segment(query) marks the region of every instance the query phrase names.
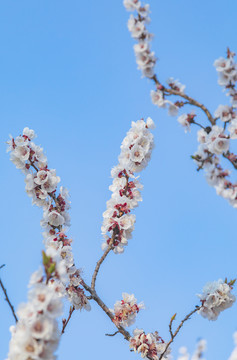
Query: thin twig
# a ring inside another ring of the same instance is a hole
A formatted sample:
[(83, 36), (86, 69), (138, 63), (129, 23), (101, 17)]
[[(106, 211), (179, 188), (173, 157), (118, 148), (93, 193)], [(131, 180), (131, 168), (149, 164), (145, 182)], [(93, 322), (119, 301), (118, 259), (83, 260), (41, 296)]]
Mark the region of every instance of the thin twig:
[(194, 124), (200, 127), (205, 130), (205, 127), (203, 126), (199, 123), (195, 121), (193, 121), (193, 125)]
[[(177, 335), (182, 327), (184, 323), (185, 322), (190, 319), (191, 316), (199, 310), (202, 306), (195, 306), (197, 307), (193, 310), (187, 315), (185, 317), (180, 323), (175, 332), (173, 333), (171, 329), (171, 338), (169, 342), (166, 345), (164, 352), (160, 355), (159, 360), (161, 360), (165, 354), (168, 349), (170, 345), (174, 340), (174, 339)], [(172, 326), (172, 322), (173, 322), (172, 320), (170, 326)]]
[(66, 327), (71, 318), (73, 311), (74, 313), (75, 308), (73, 305), (73, 307), (71, 306), (69, 311), (69, 315), (67, 320), (65, 319), (63, 319), (63, 325), (61, 333), (61, 335), (64, 334), (65, 330)]
[[(3, 291), (5, 296), (5, 300), (6, 300), (11, 310), (11, 311), (16, 323), (17, 323), (18, 319), (15, 312), (14, 308), (7, 294), (6, 288), (4, 286), (0, 277), (0, 285)], [(6, 265), (1, 265), (0, 269), (4, 267)]]
[(223, 153), (222, 156), (231, 162), (231, 163), (236, 170), (237, 168), (237, 162), (233, 160), (231, 160), (228, 156), (228, 154)]
[(162, 91), (168, 92), (169, 94), (179, 96), (187, 100), (190, 104), (191, 105), (198, 107), (204, 111), (208, 119), (212, 125), (215, 125), (215, 120), (212, 116), (210, 112), (205, 106), (189, 96), (179, 91), (174, 90), (169, 88), (164, 87), (160, 82), (157, 77), (157, 75), (153, 75), (152, 79), (156, 84), (158, 87), (162, 87)]
[(173, 338), (173, 334), (172, 327), (173, 321), (174, 321), (176, 317), (176, 312), (171, 318), (169, 325), (169, 330), (171, 337), (172, 338)]
[[(95, 290), (94, 290), (83, 281), (82, 280), (82, 285), (91, 295), (93, 300), (97, 302), (97, 303), (101, 308), (107, 315), (111, 320), (113, 323), (114, 316), (112, 312), (109, 309), (102, 300), (97, 294)], [(128, 342), (131, 336), (129, 332), (125, 330), (122, 326), (117, 325), (113, 324), (117, 327), (119, 333), (121, 333)]]
[(111, 334), (106, 334), (104, 335), (112, 337), (119, 333), (118, 329), (115, 333)]
[(101, 258), (99, 260), (96, 265), (92, 278), (91, 284), (91, 288), (94, 292), (95, 288), (95, 284), (97, 276), (99, 270), (101, 265), (111, 250), (113, 246), (114, 237), (114, 233), (110, 240), (108, 247)]

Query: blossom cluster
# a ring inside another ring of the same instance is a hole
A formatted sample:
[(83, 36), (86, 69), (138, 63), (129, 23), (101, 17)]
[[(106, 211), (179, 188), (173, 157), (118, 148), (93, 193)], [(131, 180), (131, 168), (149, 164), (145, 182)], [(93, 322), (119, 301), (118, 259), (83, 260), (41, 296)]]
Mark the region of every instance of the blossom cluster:
[(235, 53), (231, 52), (228, 48), (227, 51), (227, 58), (225, 58), (221, 57), (214, 62), (214, 66), (215, 66), (218, 73), (218, 77), (219, 77), (218, 81), (219, 85), (224, 87), (227, 91), (227, 95), (229, 95), (231, 101), (232, 107), (237, 107), (237, 91), (235, 87), (237, 80), (237, 65), (234, 60)]
[[(214, 64), (219, 75), (219, 84), (230, 90), (229, 91), (228, 95), (232, 94), (231, 99), (233, 105), (219, 105), (214, 114), (214, 123), (212, 126), (202, 127), (197, 134), (199, 145), (198, 149), (192, 157), (198, 166), (198, 170), (204, 169), (207, 182), (216, 189), (217, 194), (227, 199), (232, 206), (236, 208), (237, 206), (237, 183), (232, 183), (229, 179), (231, 171), (222, 167), (220, 157), (221, 155), (230, 161), (230, 162), (236, 169), (237, 161), (237, 157), (234, 153), (230, 152), (230, 141), (237, 138), (237, 104), (234, 100), (235, 84), (237, 77), (236, 63), (234, 61), (234, 54), (228, 50), (226, 59), (222, 58), (217, 59)], [(178, 120), (185, 129), (185, 131), (190, 130), (190, 125), (193, 123), (200, 125), (195, 122), (194, 117), (197, 116), (193, 113), (181, 115)], [(217, 120), (220, 120), (223, 125), (216, 125)]]
[[(172, 101), (166, 99), (167, 91), (162, 85), (158, 85), (156, 90), (151, 90), (150, 94), (151, 96), (152, 103), (157, 106), (161, 108), (167, 108), (168, 106), (168, 114), (171, 116), (177, 116), (179, 111), (179, 108), (183, 106), (183, 102), (177, 102), (173, 103)], [(171, 77), (167, 79), (167, 84), (169, 85), (170, 89), (181, 94), (184, 92), (186, 86), (183, 84), (181, 84), (179, 80), (175, 79)], [(178, 121), (183, 125), (184, 120), (183, 116), (181, 117), (180, 117)], [(186, 127), (186, 122), (185, 125)]]
[(124, 293), (122, 294), (123, 300), (119, 301), (116, 302), (114, 306), (114, 310), (110, 310), (114, 315), (113, 321), (116, 326), (120, 325), (124, 327), (128, 327), (132, 325), (135, 321), (137, 315), (140, 310), (140, 309), (144, 309), (144, 304), (142, 303), (137, 304), (137, 300), (132, 293), (132, 295), (126, 294), (128, 293)]
[(203, 293), (197, 295), (200, 299), (202, 306), (198, 312), (205, 318), (212, 320), (216, 320), (221, 312), (228, 308), (232, 306), (236, 299), (234, 295), (231, 292), (231, 291), (236, 280), (230, 281), (228, 284), (226, 279), (224, 282), (221, 278), (218, 281), (210, 282), (205, 285), (203, 289)]
[(111, 199), (107, 203), (107, 209), (103, 214), (103, 224), (101, 228), (105, 241), (102, 245), (102, 250), (106, 250), (109, 244), (111, 244), (115, 253), (122, 253), (130, 238), (134, 227), (135, 219), (135, 215), (130, 214), (131, 210), (138, 206), (138, 202), (142, 200), (142, 198), (139, 190), (142, 189), (142, 186), (133, 174), (139, 172), (146, 167), (150, 159), (153, 146), (153, 136), (149, 130), (154, 128), (154, 123), (150, 117), (146, 121), (140, 120), (133, 122), (131, 127), (123, 141), (121, 147), (121, 152), (118, 159), (120, 163), (112, 169), (111, 174), (113, 180), (113, 184), (109, 188), (112, 193)]
[[(215, 66), (219, 76), (218, 83), (229, 91), (228, 93), (231, 97), (231, 106), (227, 105), (219, 105), (214, 113), (215, 119), (215, 124), (211, 126), (201, 128), (197, 134), (198, 141), (200, 144), (197, 151), (193, 157), (198, 166), (198, 170), (204, 169), (205, 171), (207, 182), (216, 189), (217, 194), (227, 199), (232, 206), (236, 208), (237, 206), (237, 183), (233, 183), (228, 179), (231, 173), (229, 169), (224, 169), (221, 165), (220, 154), (230, 161), (234, 167), (236, 167), (237, 161), (237, 156), (230, 152), (230, 140), (237, 139), (237, 95), (235, 87), (235, 83), (237, 80), (237, 67), (234, 61), (234, 53), (230, 52), (228, 48), (226, 59), (221, 57), (214, 62), (214, 66)], [(191, 114), (183, 114), (177, 119), (185, 129), (185, 131), (190, 130), (190, 125), (195, 122), (194, 117), (197, 115)], [(216, 123), (219, 118), (224, 127), (216, 125)]]
[[(163, 340), (158, 334), (157, 332), (153, 333), (149, 333), (145, 334), (145, 332), (141, 329), (135, 329), (133, 332), (133, 337), (130, 338), (130, 348), (134, 349), (132, 350), (141, 354), (142, 358), (148, 358), (154, 360), (158, 360), (161, 354), (163, 354), (166, 348), (166, 344)], [(170, 353), (169, 347), (163, 357), (163, 359), (168, 359), (168, 357)]]
[[(156, 77), (154, 70), (155, 69), (156, 61), (155, 53), (151, 51), (150, 46), (150, 42), (153, 37), (153, 34), (149, 33), (146, 27), (146, 25), (150, 23), (149, 12), (150, 14), (150, 8), (149, 4), (142, 5), (141, 1), (135, 0), (124, 0), (123, 2), (125, 7), (128, 11), (137, 12), (137, 16), (135, 18), (131, 13), (128, 23), (128, 28), (133, 38), (138, 41), (134, 46), (134, 50), (138, 69), (142, 71), (142, 75), (151, 79), (155, 79)], [(179, 107), (183, 106), (178, 103), (174, 103), (171, 101), (166, 99), (166, 89), (162, 85), (158, 85), (156, 90), (151, 90), (151, 97), (153, 104), (164, 108), (168, 107), (168, 111), (169, 115), (174, 116), (178, 114)], [(181, 93), (183, 93), (185, 89), (185, 85), (181, 84), (179, 80), (175, 80), (172, 76), (166, 80), (168, 85), (172, 90)]]
[(149, 14), (150, 10), (148, 4), (142, 5), (140, 1), (134, 0), (124, 0), (124, 4), (125, 8), (129, 11), (137, 11), (137, 17), (134, 17), (131, 13), (128, 23), (128, 28), (131, 33), (131, 36), (139, 42), (134, 45), (134, 50), (138, 67), (138, 69), (142, 71), (143, 76), (150, 78), (154, 77), (154, 69), (156, 62), (155, 54), (150, 49), (150, 41), (152, 38), (152, 34), (147, 31), (146, 24), (150, 23)]
[(77, 309), (90, 309), (90, 305), (85, 295), (83, 290), (80, 286), (82, 280), (80, 274), (80, 270), (75, 267), (71, 244), (72, 240), (67, 237), (66, 232), (70, 224), (70, 217), (68, 212), (70, 205), (68, 189), (61, 187), (58, 195), (56, 194), (57, 188), (60, 179), (56, 174), (56, 170), (48, 168), (48, 162), (42, 148), (32, 141), (36, 136), (34, 131), (26, 127), (23, 131), (22, 135), (12, 138), (8, 142), (8, 151), (10, 151), (10, 158), (17, 168), (21, 170), (25, 175), (26, 191), (28, 195), (32, 198), (32, 203), (43, 208), (43, 218), (40, 223), (44, 230), (43, 234), (46, 250), (52, 251), (58, 253), (65, 265), (67, 270), (67, 278), (65, 277), (63, 283), (63, 295), (67, 295), (73, 306)]
[(60, 338), (60, 333), (58, 327), (57, 318), (62, 315), (63, 306), (62, 299), (58, 296), (61, 291), (58, 282), (60, 278), (62, 282), (66, 271), (62, 260), (56, 256), (47, 255), (52, 251), (48, 251), (44, 256), (44, 263), (46, 275), (44, 275), (42, 267), (32, 275), (29, 285), (31, 288), (28, 294), (28, 302), (20, 305), (18, 309), (17, 314), (19, 319), (16, 325), (10, 328), (12, 335), (9, 347), (9, 352), (7, 360), (46, 360), (55, 359), (54, 354), (58, 346)]
[[(218, 83), (223, 86), (230, 98), (231, 102), (231, 106), (225, 105), (219, 105), (214, 114), (215, 117), (211, 126), (205, 127), (197, 123), (194, 119), (196, 115), (194, 112), (181, 114), (178, 118), (178, 122), (184, 127), (185, 132), (190, 131), (191, 124), (195, 124), (203, 127), (198, 134), (198, 138), (201, 143), (193, 158), (198, 164), (198, 170), (204, 168), (207, 174), (207, 181), (216, 188), (217, 193), (227, 199), (233, 207), (237, 207), (237, 183), (230, 182), (228, 178), (230, 174), (230, 170), (225, 170), (221, 167), (218, 155), (224, 155), (237, 169), (237, 155), (229, 152), (230, 139), (237, 139), (237, 91), (236, 87), (237, 77), (237, 65), (233, 58), (235, 54), (228, 49), (226, 59), (222, 57), (216, 60), (214, 64), (218, 73), (219, 77)], [(138, 40), (138, 44), (134, 46), (138, 67), (143, 71), (143, 75), (154, 80), (156, 84), (156, 90), (151, 90), (151, 98), (154, 105), (163, 108), (168, 108), (168, 115), (177, 116), (180, 108), (187, 104), (196, 105), (195, 101), (190, 103), (189, 98), (184, 94), (185, 86), (175, 79), (171, 77), (167, 81), (169, 88), (164, 87), (158, 80), (154, 72), (154, 68), (156, 60), (153, 52), (150, 51), (149, 42), (152, 36), (148, 32), (145, 25), (151, 20), (148, 17), (149, 9), (149, 5), (142, 6), (140, 1), (136, 0), (124, 0), (124, 6), (129, 11), (136, 11), (138, 15), (135, 17), (131, 15), (128, 23), (128, 27), (133, 37)], [(166, 98), (170, 95), (183, 97), (189, 101), (177, 101), (174, 103)], [(224, 123), (223, 128), (215, 124), (219, 118)], [(199, 108), (203, 105), (197, 105)]]

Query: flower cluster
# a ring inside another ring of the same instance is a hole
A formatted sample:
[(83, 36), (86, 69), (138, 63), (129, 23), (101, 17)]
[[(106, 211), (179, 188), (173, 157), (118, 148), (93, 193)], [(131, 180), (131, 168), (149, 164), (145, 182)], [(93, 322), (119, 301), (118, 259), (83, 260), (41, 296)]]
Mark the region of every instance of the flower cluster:
[(206, 178), (209, 185), (213, 186), (216, 190), (217, 194), (227, 199), (232, 206), (236, 208), (237, 206), (237, 184), (232, 182), (228, 179), (231, 173), (231, 171), (227, 169), (223, 169), (220, 163), (220, 156), (221, 154), (230, 161), (233, 165), (237, 164), (237, 156), (229, 151), (229, 136), (225, 134), (224, 129), (216, 125), (206, 130), (202, 129), (198, 131), (198, 139), (201, 144), (199, 145), (198, 150), (192, 157), (195, 161), (198, 166), (198, 170), (203, 169), (205, 170)]
[(194, 124), (194, 117), (197, 116), (193, 113), (189, 113), (191, 114), (182, 114), (182, 115), (177, 118), (179, 119), (177, 119), (180, 124), (185, 128), (185, 132), (190, 131), (190, 126), (193, 122)]
[(154, 69), (156, 62), (155, 54), (150, 49), (150, 41), (152, 38), (152, 34), (150, 34), (146, 28), (146, 24), (150, 23), (149, 14), (149, 4), (141, 5), (141, 1), (133, 0), (124, 0), (124, 4), (125, 8), (129, 11), (137, 11), (137, 17), (134, 17), (131, 13), (128, 23), (128, 28), (131, 33), (131, 36), (139, 42), (134, 45), (134, 50), (138, 67), (141, 70), (144, 77), (152, 78), (154, 75)]
[(137, 304), (137, 300), (132, 293), (132, 295), (126, 294), (128, 293), (124, 293), (122, 294), (123, 300), (119, 301), (116, 302), (114, 306), (114, 310), (111, 310), (112, 313), (114, 313), (114, 317), (113, 321), (116, 326), (120, 325), (124, 327), (128, 327), (132, 325), (135, 321), (137, 314), (140, 310), (140, 309), (144, 309), (144, 304), (142, 303)]
[[(135, 329), (133, 332), (133, 337), (130, 338), (130, 348), (131, 348), (136, 352), (141, 353), (142, 358), (148, 358), (154, 360), (158, 360), (161, 354), (163, 354), (166, 348), (166, 344), (158, 334), (158, 332), (145, 334), (145, 332), (141, 329)], [(170, 351), (169, 347), (163, 357), (163, 359), (166, 359), (170, 352)]]
[[(214, 114), (215, 118), (215, 124), (218, 119), (222, 120), (223, 127), (215, 125), (206, 127), (198, 131), (198, 140), (200, 144), (197, 151), (193, 157), (198, 166), (198, 170), (202, 168), (205, 170), (207, 182), (216, 189), (217, 194), (227, 199), (232, 206), (236, 208), (237, 206), (237, 183), (232, 183), (229, 179), (231, 172), (227, 168), (225, 171), (221, 165), (220, 155), (226, 158), (236, 169), (237, 165), (237, 156), (229, 151), (230, 145), (230, 140), (233, 140), (237, 138), (237, 103), (232, 102), (232, 106), (224, 105), (219, 105)], [(236, 65), (234, 62), (234, 54), (228, 50), (227, 55), (227, 59), (221, 58), (215, 61), (214, 65), (215, 65), (219, 75), (219, 84), (223, 86), (231, 92), (235, 91), (235, 83), (237, 74)], [(232, 101), (235, 97), (231, 97)]]
[[(231, 106), (225, 105), (219, 105), (214, 114), (214, 119), (210, 114), (212, 126), (205, 127), (195, 121), (193, 117), (197, 116), (193, 112), (181, 114), (178, 118), (178, 122), (184, 127), (185, 132), (190, 131), (190, 125), (195, 124), (202, 127), (198, 134), (198, 138), (201, 143), (193, 158), (198, 164), (198, 170), (204, 168), (208, 174), (206, 176), (208, 183), (215, 187), (218, 194), (228, 199), (232, 206), (237, 207), (237, 183), (230, 182), (227, 178), (230, 174), (229, 170), (225, 170), (221, 167), (218, 155), (222, 155), (226, 158), (237, 168), (237, 156), (229, 152), (230, 139), (237, 139), (237, 91), (236, 87), (237, 77), (237, 65), (233, 58), (235, 54), (228, 49), (226, 59), (222, 57), (216, 60), (214, 64), (219, 76), (219, 84), (225, 88), (231, 100)], [(134, 38), (138, 39), (138, 43), (134, 46), (138, 67), (142, 70), (144, 75), (154, 80), (156, 84), (156, 90), (151, 90), (151, 98), (154, 105), (164, 108), (168, 107), (168, 113), (173, 116), (177, 116), (180, 108), (187, 104), (195, 105), (203, 110), (204, 106), (184, 94), (185, 86), (172, 77), (167, 80), (168, 88), (162, 85), (158, 80), (154, 72), (155, 59), (154, 54), (150, 52), (149, 41), (151, 36), (147, 31), (145, 25), (150, 19), (147, 17), (149, 12), (149, 5), (142, 6), (140, 1), (136, 0), (124, 0), (124, 5), (128, 11), (135, 11), (139, 14), (136, 19), (131, 15), (128, 23), (128, 27)], [(174, 103), (166, 98), (171, 95), (179, 96), (184, 98), (189, 101), (177, 101)], [(215, 124), (218, 119), (225, 123), (223, 128)], [(208, 113), (207, 108), (204, 112)], [(225, 133), (227, 129), (229, 133)], [(142, 16), (145, 12), (145, 17)]]
[(132, 126), (123, 141), (121, 147), (121, 152), (119, 156), (119, 164), (111, 170), (111, 174), (113, 179), (113, 183), (109, 188), (112, 192), (111, 198), (107, 203), (107, 209), (103, 214), (103, 224), (101, 228), (105, 241), (102, 245), (102, 249), (106, 250), (109, 245), (113, 246), (114, 253), (122, 253), (124, 250), (123, 246), (127, 245), (127, 240), (131, 238), (131, 234), (134, 228), (135, 219), (135, 215), (129, 213), (135, 208), (142, 199), (139, 191), (142, 187), (142, 186), (134, 175), (134, 173), (139, 172), (146, 167), (150, 159), (153, 146), (153, 136), (149, 130), (149, 128), (154, 129), (154, 124), (152, 119), (148, 118), (146, 122), (143, 119), (136, 122), (132, 122)]
[(63, 308), (62, 300), (58, 295), (59, 290), (57, 279), (64, 281), (63, 277), (66, 272), (63, 262), (57, 257), (44, 253), (43, 257), (45, 272), (45, 277), (42, 267), (32, 275), (29, 285), (31, 288), (28, 294), (28, 302), (19, 306), (17, 313), (19, 319), (16, 325), (10, 328), (12, 335), (9, 348), (9, 352), (7, 360), (44, 360), (55, 359), (54, 353), (58, 346), (60, 338), (60, 333), (58, 327), (57, 318), (61, 316)]
[(32, 141), (35, 137), (35, 132), (27, 127), (23, 129), (23, 135), (12, 138), (8, 141), (8, 151), (11, 151), (10, 157), (11, 161), (25, 174), (26, 192), (32, 198), (32, 202), (43, 209), (43, 218), (40, 225), (44, 228), (43, 236), (46, 249), (58, 253), (65, 265), (67, 270), (67, 278), (64, 279), (62, 289), (64, 289), (63, 294), (67, 295), (72, 304), (76, 309), (80, 309), (84, 308), (89, 310), (90, 306), (82, 288), (80, 288), (81, 281), (80, 272), (75, 266), (71, 246), (72, 240), (67, 237), (66, 232), (70, 224), (70, 217), (68, 211), (70, 207), (69, 195), (66, 188), (61, 187), (57, 196), (56, 192), (58, 183), (61, 182), (54, 169), (49, 169), (47, 159), (43, 152), (43, 148), (37, 145)]
[(214, 66), (215, 66), (218, 73), (219, 78), (218, 81), (219, 85), (224, 87), (228, 92), (226, 94), (230, 96), (232, 107), (237, 107), (237, 91), (235, 87), (237, 80), (237, 65), (234, 60), (235, 53), (231, 52), (228, 48), (227, 51), (227, 58), (222, 57), (218, 59), (214, 62)]
[[(158, 85), (156, 90), (151, 90), (150, 94), (151, 96), (152, 103), (157, 106), (161, 108), (167, 108), (168, 105), (168, 114), (171, 116), (177, 116), (178, 114), (179, 108), (183, 106), (184, 102), (177, 102), (173, 103), (172, 101), (166, 99), (167, 91), (162, 85)], [(185, 89), (185, 85), (181, 84), (179, 80), (175, 80), (172, 78), (168, 78), (167, 82), (171, 89), (181, 94), (184, 90)]]
[(231, 293), (235, 280), (231, 281), (227, 284), (227, 280), (224, 281), (220, 279), (217, 281), (207, 283), (203, 289), (203, 293), (197, 295), (200, 299), (202, 305), (199, 311), (198, 311), (204, 318), (208, 318), (210, 320), (215, 320), (219, 317), (220, 312), (232, 306), (236, 299), (234, 295)]
[[(142, 5), (141, 1), (135, 0), (124, 0), (123, 2), (125, 7), (128, 11), (137, 12), (137, 16), (130, 15), (128, 22), (128, 28), (133, 38), (139, 42), (134, 45), (134, 50), (138, 69), (142, 71), (143, 76), (155, 80), (156, 76), (154, 71), (156, 60), (155, 53), (151, 51), (150, 46), (150, 42), (153, 37), (153, 35), (147, 31), (146, 25), (150, 23), (149, 15), (150, 11), (149, 4)], [(151, 98), (153, 103), (159, 107), (164, 107), (168, 106), (168, 111), (169, 115), (174, 116), (178, 114), (179, 107), (183, 106), (178, 103), (173, 103), (172, 101), (165, 99), (165, 95), (167, 95), (166, 90), (163, 86), (158, 84), (157, 89), (151, 91)], [(175, 79), (171, 77), (166, 81), (169, 87), (176, 92), (183, 93), (186, 85), (181, 84), (179, 80), (175, 80)]]

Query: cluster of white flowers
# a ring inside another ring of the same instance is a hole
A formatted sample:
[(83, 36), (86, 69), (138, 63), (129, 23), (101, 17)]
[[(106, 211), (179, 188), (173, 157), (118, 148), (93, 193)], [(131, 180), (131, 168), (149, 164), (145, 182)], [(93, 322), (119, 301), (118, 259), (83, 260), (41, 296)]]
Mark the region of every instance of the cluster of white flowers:
[(142, 302), (138, 304), (137, 305), (137, 300), (132, 293), (132, 295), (126, 294), (128, 293), (124, 293), (122, 294), (123, 300), (119, 301), (116, 302), (114, 306), (114, 311), (112, 308), (111, 311), (114, 315), (114, 317), (113, 321), (116, 326), (122, 325), (124, 327), (128, 327), (132, 325), (135, 321), (137, 314), (140, 310), (145, 308), (143, 303)]
[[(155, 53), (150, 51), (150, 42), (153, 37), (153, 35), (147, 31), (146, 24), (150, 24), (149, 12), (150, 14), (150, 8), (149, 4), (142, 5), (141, 1), (135, 0), (124, 0), (123, 2), (125, 7), (128, 11), (137, 12), (137, 17), (130, 15), (128, 22), (128, 28), (130, 32), (132, 37), (138, 41), (138, 43), (134, 45), (134, 50), (137, 64), (139, 70), (141, 70), (144, 77), (153, 78), (155, 77), (154, 67), (155, 69), (156, 60)], [(179, 106), (169, 100), (165, 99), (164, 91), (164, 87), (161, 85), (157, 87), (156, 91), (152, 90), (151, 95), (152, 102), (159, 107), (164, 107), (168, 106), (168, 111), (169, 115), (174, 116), (178, 115)], [(170, 77), (167, 81), (170, 88), (178, 92), (183, 93), (185, 89), (185, 85), (181, 84), (178, 80), (173, 79), (175, 78)]]
[(139, 189), (142, 189), (142, 186), (134, 175), (134, 173), (139, 172), (146, 167), (150, 159), (153, 146), (153, 136), (149, 130), (154, 128), (154, 124), (151, 118), (148, 118), (146, 122), (143, 120), (139, 120), (136, 122), (132, 122), (132, 126), (123, 141), (121, 147), (121, 152), (119, 156), (119, 164), (111, 170), (111, 175), (113, 179), (113, 183), (109, 188), (112, 192), (111, 199), (107, 203), (107, 209), (103, 214), (103, 224), (101, 228), (105, 241), (102, 245), (102, 250), (106, 250), (109, 244), (112, 243), (114, 252), (117, 253), (122, 253), (124, 250), (123, 246), (127, 245), (129, 239), (134, 228), (135, 216), (129, 212), (135, 208), (142, 199)]
[(62, 299), (58, 296), (58, 292), (61, 293), (57, 280), (63, 281), (66, 270), (63, 263), (60, 259), (53, 257), (48, 252), (44, 256), (44, 260), (47, 277), (44, 276), (42, 267), (32, 275), (29, 285), (31, 288), (28, 294), (28, 302), (19, 306), (17, 313), (19, 319), (16, 325), (10, 328), (12, 335), (9, 347), (9, 352), (7, 360), (48, 360), (55, 359), (55, 352), (58, 346), (60, 338), (60, 333), (58, 328), (58, 324), (56, 319), (62, 315), (63, 307)]
[(185, 131), (185, 132), (190, 131), (190, 126), (194, 121), (194, 117), (196, 116), (193, 112), (189, 114), (182, 114), (182, 115), (177, 118), (179, 119), (177, 119), (180, 124), (184, 127)]
[(209, 133), (204, 129), (200, 129), (198, 132), (198, 139), (201, 144), (200, 149), (201, 149), (201, 153), (204, 152), (211, 154), (222, 155), (220, 154), (226, 153), (229, 149), (229, 139), (228, 135), (226, 135), (223, 128), (216, 125), (215, 125), (210, 129)]
[(56, 195), (57, 186), (60, 180), (54, 169), (48, 169), (47, 159), (43, 152), (43, 148), (37, 145), (31, 140), (35, 138), (35, 132), (26, 127), (23, 131), (23, 135), (13, 138), (8, 141), (8, 149), (11, 153), (10, 158), (13, 163), (25, 174), (26, 190), (27, 194), (32, 198), (32, 202), (43, 209), (43, 218), (40, 225), (44, 228), (44, 241), (46, 249), (56, 252), (59, 254), (65, 265), (67, 270), (67, 277), (63, 282), (65, 292), (72, 304), (77, 309), (90, 309), (90, 305), (85, 295), (83, 290), (79, 287), (81, 282), (80, 272), (75, 266), (71, 246), (72, 240), (67, 238), (65, 233), (70, 225), (70, 217), (68, 212), (70, 205), (68, 189), (61, 187), (58, 195)]
[(230, 97), (232, 107), (236, 108), (237, 106), (237, 91), (235, 87), (237, 80), (237, 65), (235, 61), (234, 60), (235, 53), (231, 52), (228, 48), (227, 51), (227, 58), (222, 57), (218, 59), (214, 62), (214, 66), (215, 66), (218, 73), (219, 78), (218, 81), (219, 85), (224, 87), (228, 92), (227, 93)]
[[(179, 103), (173, 103), (172, 101), (165, 99), (164, 89), (162, 85), (161, 85), (155, 90), (157, 91), (151, 90), (151, 92), (150, 92), (152, 103), (157, 106), (163, 108), (167, 108), (168, 105), (168, 114), (171, 116), (176, 116), (178, 115), (179, 107)], [(170, 83), (172, 85), (171, 87), (173, 90), (181, 92), (182, 91), (177, 89), (184, 89), (186, 85), (182, 85), (178, 80), (173, 80), (172, 84)], [(169, 78), (172, 79), (174, 78)]]
[(202, 306), (198, 312), (205, 318), (207, 318), (210, 320), (215, 320), (219, 317), (220, 312), (232, 306), (236, 299), (234, 295), (231, 293), (232, 287), (235, 281), (230, 281), (232, 282), (227, 283), (227, 279), (226, 281), (219, 279), (218, 281), (210, 282), (205, 285), (203, 289), (203, 293), (197, 295), (200, 299)]
[[(165, 350), (167, 344), (166, 344), (158, 334), (158, 332), (145, 334), (145, 332), (141, 329), (135, 329), (133, 332), (133, 337), (130, 338), (130, 348), (131, 348), (136, 352), (141, 353), (142, 358), (148, 358), (154, 360), (158, 360), (160, 356)], [(170, 351), (169, 347), (163, 357), (163, 359), (168, 359), (170, 352)]]
[[(193, 157), (199, 167), (205, 169), (207, 182), (216, 189), (217, 194), (227, 199), (233, 207), (237, 208), (237, 183), (233, 183), (227, 179), (231, 174), (230, 170), (224, 170), (220, 164), (220, 157), (217, 155), (222, 155), (230, 161), (235, 167), (237, 163), (237, 156), (229, 151), (230, 145), (230, 139), (237, 139), (237, 104), (232, 100), (232, 106), (224, 105), (219, 105), (214, 114), (216, 122), (219, 118), (224, 124), (224, 128), (214, 125), (198, 131), (198, 140), (200, 144), (198, 150)], [(219, 84), (230, 90), (233, 94), (235, 90), (235, 83), (237, 80), (237, 74), (236, 65), (234, 62), (234, 54), (228, 50), (227, 59), (223, 58), (216, 60), (214, 64), (219, 75)], [(234, 100), (235, 95), (230, 99)]]
[[(183, 102), (179, 102), (173, 103), (172, 101), (165, 99), (165, 96), (164, 91), (167, 91), (166, 90), (162, 85), (158, 85), (156, 91), (152, 90), (150, 92), (152, 103), (157, 106), (162, 108), (166, 108), (168, 105), (168, 114), (171, 116), (177, 116), (179, 111), (179, 107), (183, 106)], [(175, 91), (176, 92), (183, 93), (186, 87), (183, 83), (182, 85), (179, 80), (176, 80), (172, 77), (171, 77), (167, 79), (167, 83), (171, 89)], [(182, 125), (188, 127), (185, 129), (189, 130), (189, 126), (192, 121), (189, 124), (189, 120), (192, 120), (192, 115), (193, 117), (195, 116), (191, 113), (190, 115), (183, 114), (178, 120), (181, 124)]]
[(137, 11), (137, 17), (134, 17), (131, 13), (128, 23), (128, 28), (131, 33), (131, 35), (134, 39), (138, 40), (138, 43), (134, 45), (134, 50), (138, 67), (142, 72), (143, 76), (150, 78), (154, 77), (154, 69), (156, 61), (155, 54), (150, 49), (150, 41), (152, 38), (152, 34), (149, 33), (145, 25), (150, 22), (149, 15), (149, 4), (141, 5), (141, 1), (133, 0), (124, 0), (124, 4), (125, 8), (129, 11)]
[(198, 131), (198, 140), (200, 143), (198, 150), (193, 157), (197, 165), (205, 170), (205, 174), (208, 184), (212, 186), (216, 189), (217, 194), (223, 197), (228, 200), (231, 205), (236, 208), (237, 206), (237, 183), (232, 183), (228, 178), (232, 172), (228, 169), (224, 170), (220, 164), (220, 159), (219, 155), (224, 154), (226, 158), (230, 160), (234, 165), (237, 161), (237, 156), (229, 152), (229, 145), (230, 140), (228, 135), (225, 134), (224, 129), (216, 125), (215, 125), (207, 130), (202, 129)]

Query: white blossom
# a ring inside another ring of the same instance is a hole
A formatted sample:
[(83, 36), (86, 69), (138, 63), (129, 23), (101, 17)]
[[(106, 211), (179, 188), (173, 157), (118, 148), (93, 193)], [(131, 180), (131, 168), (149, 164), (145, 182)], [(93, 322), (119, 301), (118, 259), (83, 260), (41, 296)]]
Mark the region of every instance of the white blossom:
[(218, 281), (210, 282), (205, 285), (203, 289), (203, 293), (197, 295), (200, 299), (202, 303), (202, 308), (198, 311), (204, 318), (208, 318), (210, 320), (215, 320), (219, 317), (220, 312), (232, 306), (236, 299), (234, 295), (231, 292), (232, 289), (230, 285), (224, 282), (223, 280), (219, 279)]
[(232, 110), (232, 108), (227, 105), (219, 105), (219, 106), (215, 112), (214, 115), (216, 118), (220, 118), (222, 120), (220, 121), (226, 122), (231, 120), (236, 117)]
[(110, 241), (115, 253), (122, 253), (130, 238), (134, 227), (135, 219), (135, 215), (130, 214), (131, 210), (138, 205), (138, 202), (142, 200), (140, 192), (142, 187), (133, 174), (140, 171), (146, 167), (150, 158), (153, 146), (153, 135), (150, 133), (149, 128), (154, 128), (154, 123), (151, 118), (148, 118), (146, 122), (143, 120), (139, 120), (136, 122), (132, 122), (131, 128), (128, 132), (121, 145), (121, 152), (119, 156), (119, 163), (116, 167), (112, 169), (111, 174), (113, 178), (113, 183), (109, 188), (112, 193), (111, 199), (107, 203), (107, 208), (103, 215), (104, 220), (101, 229), (105, 241), (102, 245), (102, 249), (105, 251), (110, 243)]
[(137, 300), (132, 293), (132, 295), (126, 294), (128, 293), (124, 293), (122, 294), (123, 300), (115, 302), (114, 308), (115, 309), (110, 311), (113, 312), (114, 316), (113, 322), (114, 322), (116, 326), (120, 325), (124, 327), (128, 327), (132, 325), (135, 322), (137, 314), (141, 309), (144, 309), (144, 304), (142, 303), (137, 304)]

